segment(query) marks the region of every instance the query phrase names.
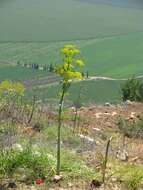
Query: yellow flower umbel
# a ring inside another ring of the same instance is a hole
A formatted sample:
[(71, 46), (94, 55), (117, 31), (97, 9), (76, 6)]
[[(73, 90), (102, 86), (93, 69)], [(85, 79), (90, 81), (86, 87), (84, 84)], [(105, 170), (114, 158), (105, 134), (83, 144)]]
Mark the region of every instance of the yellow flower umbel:
[[(12, 107), (10, 106), (14, 107), (14, 105), (18, 105), (21, 101), (22, 96), (24, 96), (25, 89), (23, 85), (22, 84), (18, 82), (14, 82), (6, 80), (0, 83), (0, 106), (2, 106), (7, 107), (5, 106)], [(7, 109), (9, 109), (8, 107)]]
[(0, 94), (3, 95), (7, 96), (9, 95), (13, 96), (11, 95), (16, 96), (23, 96), (24, 94), (25, 89), (23, 85), (21, 83), (17, 82), (13, 82), (6, 80), (0, 83)]
[(65, 45), (65, 47), (61, 49), (61, 52), (63, 60), (63, 64), (61, 65), (56, 68), (56, 73), (61, 76), (64, 83), (68, 83), (68, 84), (72, 82), (74, 80), (81, 80), (83, 78), (81, 72), (80, 73), (79, 69), (84, 66), (84, 62), (80, 59), (78, 57), (80, 54), (80, 52), (76, 46), (72, 45)]
[(82, 73), (80, 72), (80, 68), (84, 66), (84, 62), (80, 59), (79, 58), (80, 52), (78, 48), (76, 46), (72, 45), (65, 45), (64, 48), (61, 49), (61, 53), (63, 62), (64, 63), (59, 66), (55, 68), (55, 72), (61, 77), (62, 77), (62, 91), (60, 95), (59, 107), (58, 116), (58, 133), (57, 152), (57, 175), (61, 174), (60, 173), (60, 162), (61, 138), (61, 134), (62, 116), (63, 102), (65, 95), (67, 92), (73, 80), (80, 80), (84, 77), (82, 77)]

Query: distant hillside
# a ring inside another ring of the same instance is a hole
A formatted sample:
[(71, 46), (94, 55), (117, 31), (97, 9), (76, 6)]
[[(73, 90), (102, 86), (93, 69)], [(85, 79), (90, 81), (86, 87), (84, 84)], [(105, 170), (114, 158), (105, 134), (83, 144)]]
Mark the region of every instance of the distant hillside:
[(76, 0), (79, 1), (89, 3), (97, 3), (110, 5), (114, 6), (127, 7), (134, 8), (138, 8), (142, 9), (143, 7), (143, 1), (141, 0)]
[(30, 0), (6, 0), (4, 1), (0, 1), (0, 41), (25, 41), (41, 41), (45, 42), (54, 41), (60, 41), (75, 40), (88, 39), (115, 35), (119, 35), (127, 33), (143, 31), (143, 26), (142, 22), (143, 18), (143, 11), (139, 9), (121, 8), (116, 6), (110, 6), (103, 4), (95, 3), (94, 6), (90, 3), (82, 3), (83, 0)]

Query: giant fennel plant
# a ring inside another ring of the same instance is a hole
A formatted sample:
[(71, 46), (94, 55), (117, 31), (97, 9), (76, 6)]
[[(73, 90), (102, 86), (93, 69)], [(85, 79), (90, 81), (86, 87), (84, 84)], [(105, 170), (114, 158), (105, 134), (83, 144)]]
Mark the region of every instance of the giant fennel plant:
[(60, 64), (55, 68), (55, 72), (62, 78), (61, 83), (61, 89), (59, 105), (58, 114), (58, 126), (57, 151), (57, 175), (60, 175), (61, 161), (61, 131), (62, 121), (63, 103), (64, 99), (73, 81), (80, 80), (82, 80), (83, 79), (81, 69), (84, 65), (84, 63), (82, 59), (80, 57), (80, 50), (74, 45), (65, 45), (61, 50), (62, 64)]

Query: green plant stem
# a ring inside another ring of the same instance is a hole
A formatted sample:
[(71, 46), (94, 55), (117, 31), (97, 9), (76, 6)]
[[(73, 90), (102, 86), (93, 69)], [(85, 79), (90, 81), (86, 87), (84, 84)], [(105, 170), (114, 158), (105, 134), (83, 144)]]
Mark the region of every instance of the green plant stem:
[(64, 88), (63, 87), (62, 93), (59, 104), (58, 119), (58, 133), (57, 148), (57, 170), (56, 174), (59, 175), (60, 175), (60, 171), (61, 159), (61, 131), (62, 117), (62, 109), (63, 103), (65, 92)]
[(73, 133), (75, 133), (77, 124), (77, 120), (78, 112), (78, 108), (76, 107), (74, 118), (74, 122)]
[(108, 160), (108, 156), (110, 144), (112, 139), (112, 136), (108, 141), (106, 146), (106, 150), (105, 155), (103, 166), (103, 172), (102, 181), (104, 185), (105, 182), (105, 177), (107, 164)]
[(28, 120), (28, 124), (30, 124), (31, 120), (32, 120), (35, 109), (36, 98), (37, 97), (33, 96), (33, 101), (32, 108), (29, 119)]

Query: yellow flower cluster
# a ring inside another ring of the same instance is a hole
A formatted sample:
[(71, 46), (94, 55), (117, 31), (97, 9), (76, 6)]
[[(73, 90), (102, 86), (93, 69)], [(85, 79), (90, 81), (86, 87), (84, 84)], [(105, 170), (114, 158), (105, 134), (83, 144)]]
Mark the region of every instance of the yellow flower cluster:
[(70, 82), (74, 79), (82, 80), (81, 79), (83, 78), (81, 72), (77, 70), (79, 69), (76, 67), (80, 67), (79, 68), (84, 66), (84, 62), (80, 59), (77, 59), (77, 57), (80, 53), (79, 49), (76, 46), (72, 45), (65, 45), (64, 48), (61, 49), (62, 57), (63, 57), (63, 61), (64, 63), (58, 67), (56, 69), (56, 73), (60, 75), (63, 79), (64, 82)]
[(12, 94), (20, 96), (23, 96), (25, 91), (25, 89), (23, 85), (21, 83), (17, 82), (13, 82), (6, 80), (0, 83), (0, 94), (11, 94), (12, 96)]
[(84, 65), (84, 62), (82, 60), (78, 59), (77, 61), (76, 59), (76, 64), (81, 67), (85, 66)]
[(80, 54), (80, 52), (76, 47), (75, 45), (65, 45), (64, 48), (61, 49), (61, 53), (67, 56), (74, 56)]

